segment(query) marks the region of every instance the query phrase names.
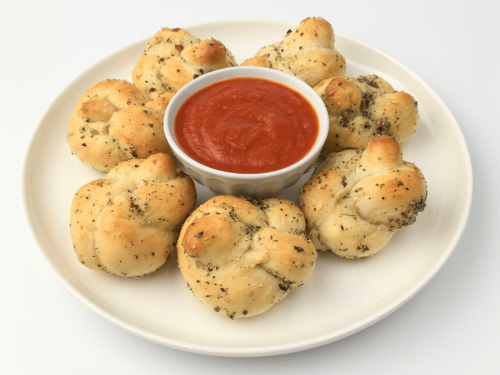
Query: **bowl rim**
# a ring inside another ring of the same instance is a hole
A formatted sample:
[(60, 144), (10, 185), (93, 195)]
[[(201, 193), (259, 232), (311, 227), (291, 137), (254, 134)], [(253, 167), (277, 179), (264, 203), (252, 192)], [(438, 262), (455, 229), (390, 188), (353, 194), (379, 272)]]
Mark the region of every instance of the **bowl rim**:
[[(184, 166), (185, 161), (194, 167), (204, 172), (224, 178), (237, 179), (254, 180), (268, 178), (275, 178), (301, 168), (305, 168), (314, 161), (321, 151), (328, 135), (329, 129), (329, 121), (327, 109), (321, 98), (312, 87), (303, 81), (289, 74), (269, 68), (243, 66), (225, 68), (210, 72), (198, 77), (181, 88), (173, 97), (166, 109), (164, 116), (164, 129), (167, 140), (174, 154)], [(242, 77), (259, 78), (277, 82), (301, 94), (313, 107), (318, 117), (319, 132), (316, 141), (313, 146), (305, 156), (295, 163), (285, 168), (274, 171), (262, 173), (251, 173), (247, 174), (230, 172), (224, 171), (209, 167), (195, 160), (186, 154), (178, 145), (175, 136), (174, 128), (175, 126), (175, 118), (178, 110), (186, 100), (195, 93), (211, 84), (229, 79)], [(304, 89), (296, 89), (286, 82), (288, 79)], [(282, 80), (266, 77), (262, 77), (259, 71), (263, 75), (274, 75)], [(214, 78), (220, 75), (226, 75), (230, 72), (231, 76), (221, 78), (217, 80)], [(169, 119), (172, 115), (174, 124), (170, 127)], [(309, 97), (315, 98), (316, 103), (312, 100)], [(309, 98), (303, 91), (308, 92)], [(191, 93), (184, 95), (186, 93), (191, 91)]]

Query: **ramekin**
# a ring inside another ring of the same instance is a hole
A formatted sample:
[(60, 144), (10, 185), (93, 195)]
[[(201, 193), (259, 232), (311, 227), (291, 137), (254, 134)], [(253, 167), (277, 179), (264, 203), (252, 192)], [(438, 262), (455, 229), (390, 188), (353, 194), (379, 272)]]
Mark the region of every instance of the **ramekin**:
[[(239, 196), (253, 196), (262, 198), (276, 196), (282, 190), (295, 184), (304, 173), (315, 163), (326, 140), (329, 129), (329, 124), (327, 110), (320, 96), (306, 83), (288, 74), (271, 69), (255, 67), (235, 67), (218, 70), (201, 76), (190, 82), (175, 94), (166, 110), (164, 121), (165, 134), (175, 156), (194, 180), (207, 187), (216, 194), (221, 194)], [(318, 137), (313, 147), (305, 157), (296, 163), (283, 169), (265, 173), (253, 174), (243, 174), (227, 172), (208, 167), (190, 158), (180, 147), (175, 137), (174, 124), (177, 112), (186, 99), (202, 88), (219, 81), (238, 77), (253, 77), (267, 79), (281, 83), (299, 92), (311, 103), (317, 114), (319, 121), (319, 132)]]

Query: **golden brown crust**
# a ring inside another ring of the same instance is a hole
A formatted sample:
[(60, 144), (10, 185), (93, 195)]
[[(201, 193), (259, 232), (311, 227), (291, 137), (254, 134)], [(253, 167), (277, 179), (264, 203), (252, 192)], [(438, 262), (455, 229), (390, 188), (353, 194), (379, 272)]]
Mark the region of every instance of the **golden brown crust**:
[(289, 201), (280, 199), (270, 199), (252, 202), (232, 196), (220, 196), (211, 199), (193, 212), (183, 225), (178, 242), (178, 252), (179, 266), (186, 281), (193, 292), (200, 300), (216, 311), (232, 318), (253, 316), (262, 313), (282, 299), (294, 288), (306, 282), (312, 273), (317, 255), (314, 247), (305, 236), (305, 219), (299, 208)]
[(301, 189), (299, 199), (300, 205), (307, 220), (307, 232), (318, 250), (330, 251), (340, 256), (350, 258), (359, 258), (373, 255), (382, 249), (397, 230), (414, 222), (418, 213), (424, 209), (427, 196), (427, 190), (425, 180), (420, 170), (413, 164), (402, 160), (402, 153), (399, 144), (388, 136), (377, 136), (364, 148), (333, 153), (314, 171), (314, 175)]
[(241, 66), (254, 66), (272, 68), (293, 75), (302, 80), (311, 86), (314, 86), (326, 78), (345, 74), (346, 68), (344, 57), (334, 48), (335, 37), (332, 26), (327, 21), (322, 18), (316, 17), (307, 18), (300, 23), (296, 29), (288, 31), (283, 41), (261, 48), (256, 54), (254, 58), (246, 60)]
[(120, 162), (134, 158), (144, 159), (155, 153), (163, 153), (172, 154), (164, 132), (163, 119), (165, 110), (173, 94), (157, 94), (150, 96), (125, 80), (112, 80), (108, 79), (98, 83), (84, 93), (75, 106), (69, 121), (67, 131), (67, 139), (72, 152), (84, 163), (100, 171), (109, 171)]
[(349, 148), (358, 148), (364, 146), (377, 135), (382, 134), (392, 136), (397, 142), (404, 142), (414, 133), (418, 124), (418, 110), (417, 103), (411, 95), (403, 92), (396, 92), (386, 81), (375, 75), (360, 76), (356, 79), (343, 76), (332, 77), (324, 80), (314, 87), (315, 91), (321, 96), (326, 106), (329, 116), (329, 133), (322, 151), (323, 156), (333, 152), (337, 152)]
[(219, 41), (212, 39), (201, 41), (185, 30), (177, 28), (173, 29), (165, 28), (157, 32), (145, 48), (144, 53), (135, 66), (132, 74), (134, 84), (142, 90), (149, 93), (159, 93), (168, 92), (175, 93), (185, 85), (200, 75), (220, 69), (237, 65), (232, 53)]
[(109, 172), (104, 179), (92, 181), (78, 190), (72, 202), (70, 218), (71, 224), (71, 233), (75, 252), (79, 261), (86, 266), (94, 270), (127, 277), (143, 276), (157, 270), (175, 250), (175, 243), (181, 224), (194, 207), (196, 200), (196, 191), (192, 179), (177, 169), (174, 161), (167, 155), (159, 153), (144, 160), (131, 160), (123, 162)]

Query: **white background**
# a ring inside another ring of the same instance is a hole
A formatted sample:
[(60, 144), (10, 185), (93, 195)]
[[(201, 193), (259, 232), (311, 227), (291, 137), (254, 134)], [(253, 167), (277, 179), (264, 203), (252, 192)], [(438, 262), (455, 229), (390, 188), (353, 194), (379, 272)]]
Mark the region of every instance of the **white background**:
[[(351, 374), (500, 374), (499, 344), (500, 288), (500, 242), (499, 197), (500, 125), (498, 120), (500, 75), (500, 5), (492, 1), (411, 1), (298, 1), (274, 2), (261, 0), (204, 2), (196, 0), (180, 2), (156, 1), (87, 1), (81, 2), (17, 0), (0, 4), (0, 53), (1, 153), (3, 181), (0, 185), (2, 213), (0, 217), (0, 374), (91, 374), (109, 373), (132, 374), (160, 373), (179, 374), (328, 373)], [(55, 97), (81, 72), (110, 53), (135, 41), (152, 35), (162, 27), (178, 27), (201, 22), (234, 19), (271, 19), (298, 23), (309, 15), (325, 17), (338, 32), (355, 37), (391, 55), (413, 70), (434, 88), (454, 114), (466, 139), (472, 159), (474, 178), (474, 196), (469, 220), (460, 242), (446, 264), (424, 289), (400, 309), (375, 325), (340, 341), (304, 352), (264, 358), (230, 358), (212, 357), (177, 351), (148, 342), (116, 327), (85, 306), (59, 282), (46, 265), (29, 233), (22, 210), (20, 185), (22, 160), (32, 133)]]

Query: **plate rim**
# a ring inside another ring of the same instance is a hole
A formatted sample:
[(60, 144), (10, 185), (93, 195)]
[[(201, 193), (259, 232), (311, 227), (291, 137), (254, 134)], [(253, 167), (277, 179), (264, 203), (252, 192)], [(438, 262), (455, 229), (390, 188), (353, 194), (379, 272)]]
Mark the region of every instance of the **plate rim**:
[[(135, 40), (99, 59), (81, 72), (65, 85), (64, 89), (52, 100), (40, 118), (35, 129), (32, 133), (24, 153), (21, 172), (21, 195), (24, 217), (32, 238), (38, 249), (39, 254), (56, 277), (68, 290), (87, 306), (112, 323), (133, 334), (149, 341), (179, 350), (208, 355), (234, 357), (251, 357), (277, 355), (305, 350), (320, 346), (337, 341), (356, 333), (378, 322), (398, 309), (411, 299), (428, 284), (444, 265), (456, 247), (466, 226), (470, 213), (473, 194), (473, 175), (471, 157), (463, 134), (454, 116), (442, 99), (431, 86), (410, 68), (390, 55), (369, 44), (358, 39), (335, 31), (336, 40), (340, 37), (369, 49), (383, 56), (396, 64), (421, 84), (432, 94), (433, 98), (445, 112), (446, 116), (452, 121), (460, 141), (460, 147), (467, 164), (462, 166), (467, 184), (465, 188), (466, 198), (462, 215), (455, 229), (452, 239), (441, 256), (431, 269), (427, 271), (426, 276), (413, 286), (403, 297), (382, 309), (375, 317), (370, 316), (361, 321), (344, 328), (341, 333), (327, 334), (289, 344), (284, 344), (268, 346), (237, 348), (217, 346), (211, 346), (182, 342), (144, 331), (114, 316), (106, 311), (95, 303), (90, 301), (67, 281), (49, 259), (35, 231), (33, 214), (28, 210), (28, 186), (27, 182), (29, 165), (28, 164), (36, 138), (41, 130), (41, 125), (45, 122), (53, 108), (72, 86), (105, 61), (141, 43), (148, 42), (152, 36)], [(186, 25), (185, 29), (235, 23), (258, 23), (281, 24), (285, 27), (297, 27), (297, 22), (263, 19), (247, 19), (243, 18), (204, 22)]]

